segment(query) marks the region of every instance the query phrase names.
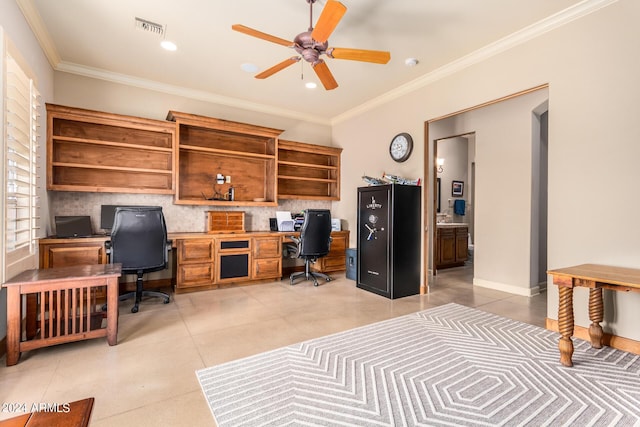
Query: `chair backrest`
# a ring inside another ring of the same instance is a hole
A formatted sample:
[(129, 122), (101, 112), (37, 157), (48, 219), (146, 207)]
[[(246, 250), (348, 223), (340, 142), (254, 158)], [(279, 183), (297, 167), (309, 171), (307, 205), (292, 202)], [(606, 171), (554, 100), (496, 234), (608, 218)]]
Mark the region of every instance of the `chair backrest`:
[(111, 263), (122, 263), (122, 270), (138, 270), (151, 271), (163, 269), (167, 264), (167, 234), (165, 222), (161, 207), (117, 207), (115, 214), (111, 237)]
[(331, 214), (329, 210), (313, 209), (309, 209), (305, 211), (305, 219), (301, 231), (299, 257), (321, 257), (327, 255), (330, 249), (331, 235)]

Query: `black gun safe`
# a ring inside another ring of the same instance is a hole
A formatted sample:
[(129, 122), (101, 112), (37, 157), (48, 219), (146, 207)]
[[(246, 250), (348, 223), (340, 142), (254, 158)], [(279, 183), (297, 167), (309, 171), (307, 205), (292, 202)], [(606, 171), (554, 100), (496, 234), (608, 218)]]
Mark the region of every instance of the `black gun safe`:
[(421, 256), (421, 186), (390, 184), (388, 185), (377, 185), (358, 188), (357, 251), (357, 287), (361, 288), (392, 299), (418, 294), (420, 286)]

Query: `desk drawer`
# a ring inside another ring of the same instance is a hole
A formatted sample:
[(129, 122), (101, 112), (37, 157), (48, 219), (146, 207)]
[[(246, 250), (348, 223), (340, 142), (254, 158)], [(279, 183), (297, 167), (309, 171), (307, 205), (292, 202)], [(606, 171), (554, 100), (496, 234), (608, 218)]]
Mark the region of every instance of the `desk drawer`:
[(282, 245), (280, 237), (262, 237), (258, 238), (253, 238), (253, 254), (254, 258), (260, 259), (271, 258), (280, 258), (282, 255)]
[(189, 263), (196, 262), (194, 263), (212, 262), (214, 257), (214, 252), (213, 239), (188, 239), (184, 240), (178, 240), (177, 245), (177, 255), (178, 263)]
[(255, 279), (276, 278), (280, 278), (282, 269), (282, 258), (272, 258), (268, 259), (255, 259), (253, 263), (253, 267), (252, 278)]
[(177, 276), (176, 280), (178, 288), (186, 288), (196, 286), (210, 285), (213, 283), (214, 273), (213, 265), (210, 261), (209, 263), (189, 264), (178, 265), (176, 274)]

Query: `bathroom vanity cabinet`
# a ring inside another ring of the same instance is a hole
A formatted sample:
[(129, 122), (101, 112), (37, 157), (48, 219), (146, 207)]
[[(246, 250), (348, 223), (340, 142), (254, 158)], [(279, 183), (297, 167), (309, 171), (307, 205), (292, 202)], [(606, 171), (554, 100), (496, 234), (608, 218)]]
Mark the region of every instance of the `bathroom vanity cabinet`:
[(436, 269), (441, 269), (465, 265), (464, 264), (468, 257), (468, 226), (465, 224), (437, 224), (437, 230), (435, 260)]

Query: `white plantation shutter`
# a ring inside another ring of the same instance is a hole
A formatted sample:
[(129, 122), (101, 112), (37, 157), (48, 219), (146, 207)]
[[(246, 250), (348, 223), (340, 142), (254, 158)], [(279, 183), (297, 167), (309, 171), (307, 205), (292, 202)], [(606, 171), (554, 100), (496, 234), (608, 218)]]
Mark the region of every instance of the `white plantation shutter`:
[(3, 279), (7, 280), (10, 267), (34, 255), (36, 251), (36, 232), (39, 210), (39, 202), (37, 194), (37, 152), (39, 137), (38, 129), (39, 107), (39, 94), (35, 86), (35, 82), (12, 56), (6, 51), (4, 59), (4, 122), (3, 167), (4, 171), (2, 196), (4, 200), (4, 225), (3, 252), (4, 264)]

